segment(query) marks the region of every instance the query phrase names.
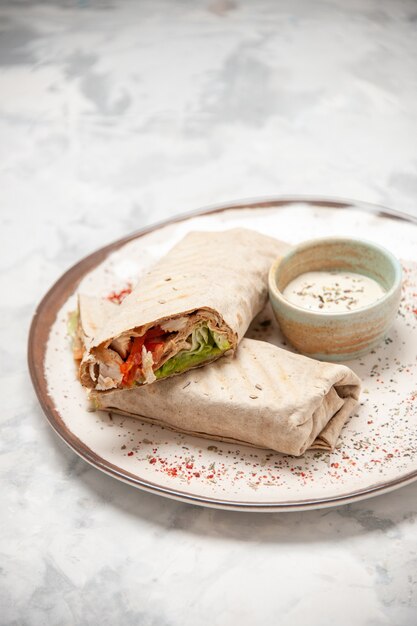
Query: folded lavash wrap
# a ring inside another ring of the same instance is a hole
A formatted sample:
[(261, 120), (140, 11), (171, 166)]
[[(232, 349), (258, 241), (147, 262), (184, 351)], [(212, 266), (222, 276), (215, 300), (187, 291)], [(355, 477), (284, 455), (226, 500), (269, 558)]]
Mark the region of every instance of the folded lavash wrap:
[(302, 455), (307, 449), (333, 450), (343, 426), (358, 404), (360, 380), (347, 366), (321, 362), (292, 353), (265, 342), (244, 338), (232, 359), (221, 359), (207, 367), (187, 372), (181, 376), (163, 380), (160, 384), (137, 387), (127, 390), (94, 391), (89, 395), (96, 409), (111, 411), (124, 415), (135, 417), (191, 435), (269, 449), (296, 456)]
[(150, 383), (206, 364), (229, 352), (234, 352), (252, 320), (263, 307), (267, 298), (267, 273), (274, 260), (289, 249), (288, 244), (251, 230), (239, 228), (217, 232), (190, 232), (142, 277), (134, 289), (121, 304), (117, 313), (88, 335), (80, 367), (80, 380), (84, 386), (101, 390), (123, 388)]
[[(353, 371), (343, 365), (317, 361), (288, 351), (266, 342), (243, 338), (233, 358), (222, 358), (206, 367), (196, 369), (151, 385), (137, 386), (130, 389), (102, 391), (90, 390), (89, 397), (93, 408), (137, 418), (181, 432), (195, 436), (274, 450), (299, 457), (308, 449), (333, 450), (344, 425), (357, 406), (360, 389), (360, 380)], [(86, 337), (117, 309), (118, 305), (92, 298), (80, 298), (80, 320)]]

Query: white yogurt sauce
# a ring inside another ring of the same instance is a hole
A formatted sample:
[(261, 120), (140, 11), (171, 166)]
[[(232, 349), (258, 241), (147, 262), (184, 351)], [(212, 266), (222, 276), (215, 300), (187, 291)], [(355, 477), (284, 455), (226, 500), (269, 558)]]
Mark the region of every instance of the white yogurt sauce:
[(373, 303), (384, 295), (385, 291), (381, 285), (373, 279), (358, 273), (339, 271), (316, 271), (302, 274), (288, 284), (283, 291), (283, 296), (290, 302), (302, 308), (324, 313), (331, 312), (343, 312), (357, 309)]

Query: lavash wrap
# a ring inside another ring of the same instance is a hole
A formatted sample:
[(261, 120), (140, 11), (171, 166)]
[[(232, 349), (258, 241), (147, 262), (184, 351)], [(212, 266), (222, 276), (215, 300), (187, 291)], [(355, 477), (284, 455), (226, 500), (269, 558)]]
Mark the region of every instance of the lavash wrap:
[[(266, 342), (243, 338), (233, 359), (223, 358), (207, 367), (193, 370), (179, 376), (159, 381), (158, 385), (148, 385), (122, 390), (98, 391), (92, 390), (88, 393), (93, 408), (137, 418), (187, 434), (239, 444), (271, 449), (296, 456), (302, 455), (307, 449), (332, 450), (336, 445), (342, 428), (357, 406), (360, 390), (360, 380), (351, 369), (343, 365), (318, 361), (288, 351)], [(83, 295), (79, 300), (80, 325), (86, 346), (98, 328), (120, 308), (106, 300)]]
[(78, 293), (78, 316), (79, 324), (78, 329), (79, 335), (84, 351), (88, 352), (95, 337), (103, 326), (108, 322), (109, 318), (118, 313), (120, 306), (110, 300), (104, 298), (100, 298), (81, 293)]
[(343, 426), (358, 404), (360, 380), (352, 370), (343, 365), (317, 361), (282, 349), (265, 342), (243, 338), (233, 359), (221, 359), (208, 367), (187, 372), (181, 376), (161, 381), (157, 384), (129, 389), (89, 393), (95, 408), (145, 420), (186, 434), (233, 443), (271, 449), (283, 453), (299, 456), (309, 449), (330, 450), (334, 449)]
[[(134, 289), (121, 304), (117, 313), (109, 318), (88, 335), (85, 352), (80, 367), (80, 379), (83, 385), (92, 388), (96, 386), (91, 374), (91, 366), (97, 363), (104, 362), (110, 353), (110, 343), (125, 333), (139, 329), (146, 330), (172, 319), (190, 316), (189, 327), (178, 333), (177, 343), (172, 347), (174, 356), (182, 340), (182, 346), (194, 327), (204, 321), (226, 335), (230, 346), (230, 352), (234, 352), (252, 320), (263, 307), (267, 298), (267, 274), (272, 262), (289, 248), (288, 244), (251, 230), (239, 228), (217, 232), (190, 232), (142, 277)], [(208, 364), (209, 359), (195, 367)]]

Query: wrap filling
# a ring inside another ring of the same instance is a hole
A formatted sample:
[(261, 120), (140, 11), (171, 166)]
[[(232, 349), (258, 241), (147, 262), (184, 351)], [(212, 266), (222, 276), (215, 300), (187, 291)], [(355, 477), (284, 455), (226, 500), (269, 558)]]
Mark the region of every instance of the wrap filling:
[[(207, 320), (200, 319), (197, 313), (191, 316), (172, 319), (144, 330), (132, 331), (113, 339), (109, 345), (96, 348), (82, 360), (80, 374), (85, 385), (100, 390), (106, 390), (116, 388), (126, 388), (147, 383), (180, 373), (216, 358), (229, 350), (231, 345), (226, 334), (213, 329)], [(78, 320), (78, 329), (74, 332), (75, 321), (71, 319), (71, 334), (73, 338), (74, 358), (80, 359), (79, 343), (83, 335), (81, 324)]]

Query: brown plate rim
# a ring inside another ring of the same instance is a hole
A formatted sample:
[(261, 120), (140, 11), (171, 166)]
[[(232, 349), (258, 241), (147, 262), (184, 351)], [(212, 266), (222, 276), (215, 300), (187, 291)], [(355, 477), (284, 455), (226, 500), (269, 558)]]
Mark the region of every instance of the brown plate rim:
[(417, 224), (417, 218), (404, 212), (361, 201), (341, 199), (332, 197), (293, 195), (274, 198), (251, 199), (207, 207), (175, 216), (166, 220), (147, 226), (101, 248), (82, 259), (68, 270), (55, 282), (42, 299), (35, 311), (30, 328), (28, 342), (28, 365), (31, 378), (38, 400), (49, 423), (58, 436), (75, 452), (94, 467), (119, 480), (146, 491), (192, 504), (217, 508), (242, 511), (265, 511), (274, 512), (315, 509), (339, 505), (377, 495), (407, 484), (417, 479), (417, 470), (395, 479), (337, 496), (300, 500), (289, 500), (278, 502), (265, 502), (233, 501), (200, 496), (165, 487), (139, 477), (121, 469), (99, 456), (70, 431), (64, 422), (48, 393), (46, 375), (44, 366), (47, 342), (51, 328), (61, 307), (73, 292), (84, 276), (104, 260), (108, 255), (129, 242), (166, 226), (200, 216), (232, 210), (247, 209), (276, 209), (302, 203), (310, 206), (338, 209), (355, 209), (392, 219), (396, 219)]

